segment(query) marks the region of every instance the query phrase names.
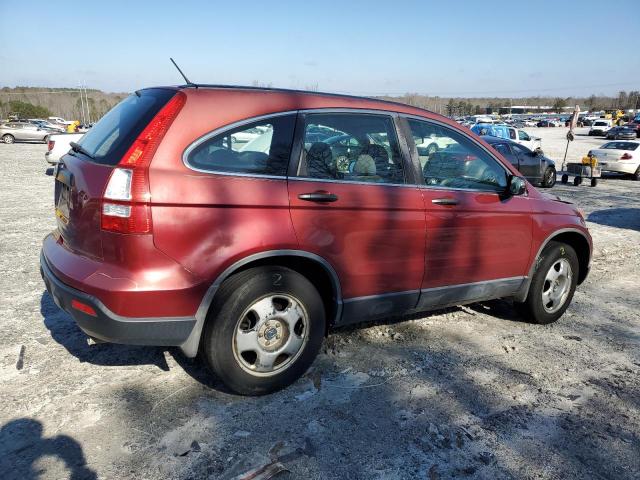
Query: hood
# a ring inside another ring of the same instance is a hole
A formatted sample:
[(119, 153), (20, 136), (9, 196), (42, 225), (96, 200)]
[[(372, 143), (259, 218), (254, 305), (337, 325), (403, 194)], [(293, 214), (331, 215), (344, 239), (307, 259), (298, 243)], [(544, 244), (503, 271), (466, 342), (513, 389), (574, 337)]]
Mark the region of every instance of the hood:
[(564, 199), (557, 195), (545, 192), (539, 191), (540, 195), (546, 199), (556, 202), (560, 202), (561, 203), (570, 205), (574, 205), (574, 203), (568, 200)]

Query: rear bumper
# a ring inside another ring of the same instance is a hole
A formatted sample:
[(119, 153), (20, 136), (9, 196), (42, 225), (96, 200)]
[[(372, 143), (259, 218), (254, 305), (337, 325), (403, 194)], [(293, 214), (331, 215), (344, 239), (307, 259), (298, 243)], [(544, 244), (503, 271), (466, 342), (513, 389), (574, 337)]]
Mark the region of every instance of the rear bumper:
[[(48, 292), (59, 307), (71, 315), (78, 325), (87, 335), (107, 342), (137, 345), (178, 346), (186, 342), (196, 323), (195, 317), (179, 317), (133, 318), (120, 316), (112, 312), (95, 297), (67, 285), (57, 278), (49, 266), (43, 252), (41, 253), (40, 264), (41, 273)], [(74, 299), (94, 309), (96, 316), (75, 309), (71, 306)]]
[(604, 161), (600, 162), (601, 170), (607, 172), (614, 172), (619, 173), (632, 174), (636, 171), (638, 167), (638, 163), (632, 162), (620, 162)]

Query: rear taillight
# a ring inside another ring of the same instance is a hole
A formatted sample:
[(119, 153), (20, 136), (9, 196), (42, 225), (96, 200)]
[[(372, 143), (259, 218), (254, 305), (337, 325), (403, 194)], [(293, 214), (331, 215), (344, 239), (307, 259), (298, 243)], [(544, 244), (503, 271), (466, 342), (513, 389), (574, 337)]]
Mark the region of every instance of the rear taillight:
[(622, 160), (629, 160), (633, 158), (632, 155), (628, 153), (624, 153), (620, 158)]
[(150, 204), (151, 196), (149, 185), (148, 170), (149, 164), (166, 132), (186, 102), (186, 95), (179, 91), (158, 113), (145, 128), (133, 143), (121, 160), (117, 167), (113, 169), (103, 195), (101, 226), (103, 230), (120, 233), (135, 234), (150, 233), (152, 225)]
[(48, 143), (48, 151), (52, 151), (54, 147), (55, 143), (55, 140), (49, 140)]

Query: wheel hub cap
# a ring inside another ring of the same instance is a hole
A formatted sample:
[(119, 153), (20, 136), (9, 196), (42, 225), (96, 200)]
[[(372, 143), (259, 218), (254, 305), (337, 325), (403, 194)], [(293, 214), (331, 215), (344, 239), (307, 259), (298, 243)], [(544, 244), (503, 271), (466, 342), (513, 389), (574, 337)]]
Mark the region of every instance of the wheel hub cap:
[(241, 367), (245, 370), (257, 376), (265, 376), (272, 375), (290, 366), (302, 352), (308, 336), (308, 316), (301, 302), (291, 295), (278, 294), (263, 297), (255, 301), (247, 308), (238, 321), (232, 342), (234, 356)]
[(572, 270), (569, 261), (565, 258), (561, 258), (552, 264), (546, 275), (543, 285), (542, 292), (542, 301), (544, 308), (547, 313), (554, 313), (561, 309), (566, 302), (571, 289), (572, 279)]

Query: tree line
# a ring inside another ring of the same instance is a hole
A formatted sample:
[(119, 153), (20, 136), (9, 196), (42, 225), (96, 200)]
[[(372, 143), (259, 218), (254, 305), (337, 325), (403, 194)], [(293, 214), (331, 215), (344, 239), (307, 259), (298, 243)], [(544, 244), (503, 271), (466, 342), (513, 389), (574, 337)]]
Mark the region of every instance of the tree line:
[[(10, 115), (17, 115), (21, 118), (45, 118), (49, 116), (58, 116), (70, 120), (81, 120), (83, 116), (81, 94), (78, 89), (64, 88), (53, 88), (49, 89), (34, 87), (21, 87), (11, 88), (5, 87), (0, 89), (0, 119), (6, 119)], [(100, 118), (115, 105), (128, 95), (127, 93), (108, 93), (93, 89), (87, 89), (87, 98), (89, 117), (94, 121)], [(85, 113), (87, 107), (85, 103)]]
[(378, 98), (399, 102), (426, 109), (449, 116), (462, 116), (486, 113), (487, 109), (496, 112), (501, 107), (507, 107), (511, 105), (523, 105), (540, 107), (549, 105), (555, 111), (560, 111), (565, 107), (570, 107), (578, 104), (582, 110), (597, 111), (607, 109), (640, 109), (640, 91), (620, 91), (617, 96), (598, 95), (594, 94), (586, 97), (573, 96), (565, 97), (552, 97), (538, 96), (505, 98), (501, 97), (481, 97), (475, 98), (451, 97), (447, 98), (443, 97), (423, 95), (415, 93), (409, 93), (399, 97), (385, 96)]
[[(511, 98), (497, 97), (462, 98), (431, 96), (414, 93), (408, 93), (402, 96), (384, 96), (379, 98), (399, 102), (426, 109), (449, 116), (462, 116), (485, 113), (489, 109), (495, 112), (498, 108), (511, 105), (550, 106), (556, 111), (578, 104), (584, 110), (596, 111), (606, 109), (640, 109), (640, 91), (620, 91), (617, 96), (610, 96), (593, 94), (586, 97), (546, 97), (540, 96)], [(71, 120), (79, 120), (83, 117), (81, 94), (77, 89), (65, 88), (46, 89), (34, 87), (21, 87), (11, 88), (0, 88), (0, 119), (6, 118), (10, 115), (17, 115), (21, 118), (39, 118), (51, 116), (58, 116)], [(100, 118), (127, 95), (127, 93), (108, 93), (93, 89), (87, 89), (87, 96), (90, 118), (94, 121)], [(308, 89), (316, 92), (319, 86), (315, 85)]]

